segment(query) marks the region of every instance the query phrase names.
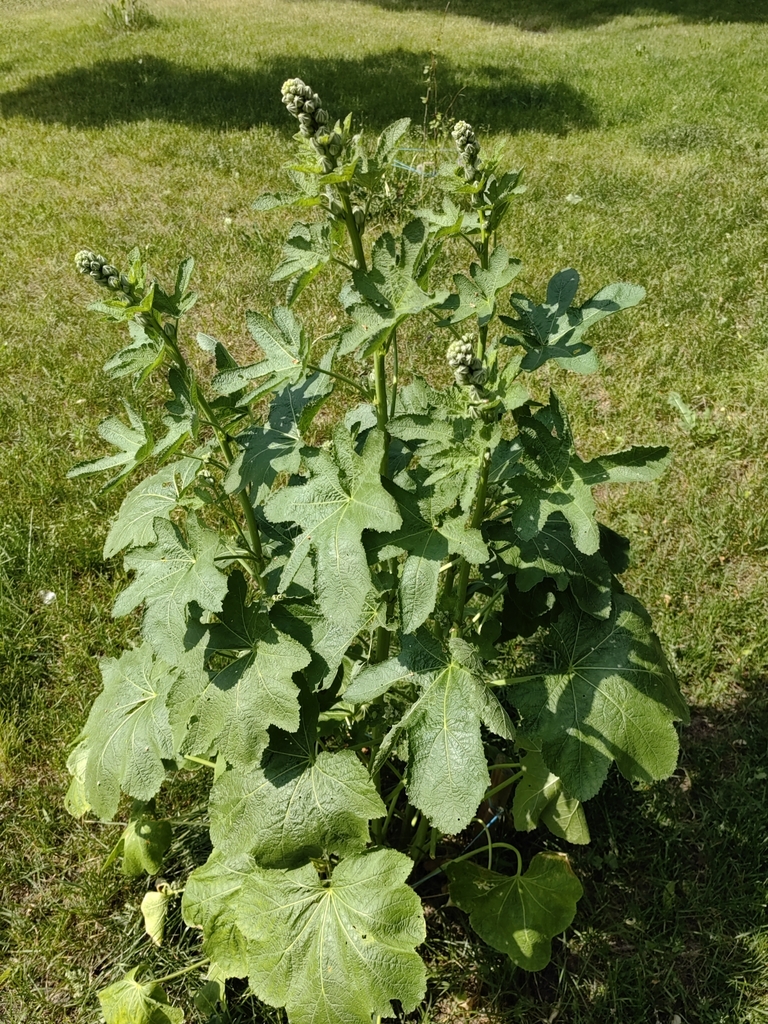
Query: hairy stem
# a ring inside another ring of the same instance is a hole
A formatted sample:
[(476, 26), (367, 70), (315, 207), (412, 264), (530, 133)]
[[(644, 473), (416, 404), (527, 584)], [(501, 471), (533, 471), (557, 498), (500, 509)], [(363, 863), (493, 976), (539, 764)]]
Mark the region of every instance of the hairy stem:
[[(490, 450), (486, 449), (483, 454), (481, 470), (475, 500), (475, 506), (470, 524), (471, 528), (479, 529), (482, 524), (484, 517), (490, 461)], [(454, 634), (459, 632), (463, 622), (467, 589), (469, 580), (470, 566), (466, 559), (462, 559), (458, 583), (454, 620)]]

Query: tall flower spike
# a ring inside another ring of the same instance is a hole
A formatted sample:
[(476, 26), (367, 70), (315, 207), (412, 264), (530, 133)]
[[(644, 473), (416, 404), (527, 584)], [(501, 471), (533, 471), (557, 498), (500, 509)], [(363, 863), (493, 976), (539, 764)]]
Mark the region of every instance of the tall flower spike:
[(459, 121), (455, 125), (451, 133), (456, 145), (458, 153), (458, 164), (463, 169), (466, 180), (471, 183), (480, 177), (483, 165), (479, 157), (480, 147), (471, 125), (464, 121)]
[(336, 166), (344, 145), (344, 139), (338, 124), (332, 131), (328, 131), (328, 112), (322, 109), (319, 95), (313, 92), (311, 88), (299, 78), (285, 80), (282, 87), (282, 100), (288, 111), (299, 120), (299, 131), (302, 136), (309, 140), (319, 157), (323, 173), (330, 173)]
[(474, 355), (474, 348), (471, 335), (467, 334), (460, 339), (450, 343), (446, 351), (446, 359), (449, 365), (453, 369), (456, 382), (461, 386), (479, 385), (484, 382), (486, 373), (481, 360)]
[(75, 266), (80, 273), (89, 275), (99, 284), (113, 291), (124, 291), (130, 299), (129, 291), (130, 285), (125, 275), (121, 275), (118, 269), (112, 265), (102, 256), (96, 254), (90, 250), (81, 250), (75, 256)]
[(321, 108), (321, 99), (315, 92), (298, 77), (284, 82), (281, 90), (283, 103), (291, 114), (299, 120), (299, 131), (305, 138), (312, 139), (319, 132), (328, 121), (328, 113)]

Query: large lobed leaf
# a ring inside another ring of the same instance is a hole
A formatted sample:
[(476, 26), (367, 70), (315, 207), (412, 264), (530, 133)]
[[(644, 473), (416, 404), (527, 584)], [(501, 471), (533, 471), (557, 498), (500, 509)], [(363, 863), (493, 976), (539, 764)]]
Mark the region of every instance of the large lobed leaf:
[(430, 293), (424, 290), (424, 278), (430, 262), (430, 233), (426, 222), (414, 219), (403, 227), (399, 252), (392, 233), (385, 232), (373, 243), (370, 270), (357, 269), (353, 274), (354, 288), (345, 289), (341, 297), (353, 323), (341, 333), (340, 354), (346, 354), (357, 351), (360, 358), (365, 357), (384, 346), (395, 328), (405, 319), (444, 302), (447, 292)]
[(309, 665), (311, 656), (307, 649), (294, 639), (275, 628), (264, 607), (257, 603), (247, 604), (248, 588), (243, 574), (238, 571), (231, 574), (228, 581), (229, 589), (217, 622), (207, 627), (207, 656), (217, 655), (217, 660), (208, 683), (195, 702), (194, 721), (188, 752), (203, 754), (215, 749), (231, 764), (243, 765), (252, 764), (265, 748), (267, 730), (272, 724), (294, 732), (299, 726), (299, 689), (293, 681), (293, 675)]
[(553, 660), (551, 669), (517, 682), (510, 678), (509, 699), (522, 715), (521, 731), (539, 747), (545, 765), (555, 775), (559, 776), (567, 793), (582, 801), (598, 793), (613, 760), (627, 779), (648, 782), (669, 776), (676, 766), (679, 744), (673, 720), (688, 721), (688, 711), (649, 620), (648, 614), (635, 599), (626, 594), (615, 594), (610, 617), (601, 622), (569, 603), (549, 631), (546, 646)]
[(382, 743), (377, 761), (381, 763), (404, 732), (407, 741), (408, 761), (406, 780), (409, 801), (427, 815), (433, 825), (445, 834), (457, 834), (471, 821), (489, 783), (487, 764), (481, 734), (481, 722), (501, 737), (512, 738), (512, 726), (493, 693), (482, 679), (482, 664), (474, 648), (462, 640), (452, 639), (447, 650), (424, 629), (404, 638), (402, 650), (396, 657), (363, 671), (345, 692), (344, 700), (355, 704), (376, 699), (397, 683), (409, 683), (418, 686), (419, 695)]
[(291, 310), (285, 307), (274, 307), (271, 319), (257, 312), (248, 312), (246, 318), (248, 327), (254, 339), (263, 351), (265, 358), (259, 362), (238, 369), (225, 369), (214, 378), (214, 387), (222, 394), (231, 394), (247, 387), (253, 382), (261, 380), (248, 395), (245, 401), (252, 401), (264, 394), (280, 390), (287, 385), (297, 383), (304, 375), (306, 362), (309, 356), (309, 344), (302, 327)]
[(291, 1024), (370, 1024), (371, 1016), (392, 1016), (391, 1000), (397, 999), (406, 1013), (415, 1008), (425, 992), (425, 967), (415, 949), (426, 937), (420, 898), (404, 883), (413, 865), (409, 858), (393, 850), (375, 850), (339, 861), (329, 879), (321, 879), (311, 864), (291, 870), (253, 869), (244, 881), (238, 899), (237, 926), (248, 939), (249, 982), (256, 996), (271, 1005), (285, 1007)]
[(139, 648), (125, 651), (120, 657), (102, 660), (101, 667), (104, 687), (94, 703), (77, 747), (69, 761), (74, 777), (70, 798), (73, 813), (79, 814), (91, 807), (104, 821), (115, 816), (121, 790), (138, 800), (148, 801), (159, 791), (166, 774), (165, 762), (174, 760), (184, 740), (191, 705), (207, 680), (202, 668), (202, 649), (187, 652), (174, 666), (157, 657), (147, 642)]
[(158, 517), (152, 521), (157, 543), (151, 546), (133, 549), (124, 558), (125, 569), (136, 571), (136, 577), (118, 597), (113, 608), (113, 616), (125, 615), (144, 602), (143, 634), (161, 656), (173, 663), (183, 652), (187, 605), (194, 601), (205, 611), (220, 612), (227, 589), (227, 576), (217, 568), (216, 559), (221, 550), (219, 535), (203, 527), (193, 514), (186, 521), (187, 540), (176, 525)]
[(353, 750), (318, 751), (316, 741), (318, 713), (317, 702), (309, 696), (304, 699), (301, 727), (295, 735), (275, 729), (259, 766), (226, 772), (215, 781), (211, 794), (211, 837), (214, 845), (227, 855), (251, 852), (261, 866), (293, 866), (312, 856), (361, 852), (369, 838), (368, 820), (384, 816), (386, 810), (366, 769)]
[(576, 911), (576, 904), (583, 891), (564, 854), (540, 853), (533, 858), (527, 871), (523, 875), (508, 876), (489, 870), (469, 861), (450, 864), (446, 869), (450, 882), (451, 901), (468, 914), (473, 928), (492, 947), (507, 954), (515, 964), (529, 971), (543, 970), (551, 958), (551, 939), (571, 924)]
[(295, 522), (305, 531), (297, 538), (292, 559), (283, 575), (281, 590), (292, 580), (291, 570), (311, 547), (315, 555), (317, 599), (324, 616), (339, 625), (359, 628), (373, 586), (361, 533), (366, 529), (382, 532), (395, 530), (402, 524), (396, 503), (381, 484), (380, 471), (384, 440), (380, 430), (370, 430), (361, 455), (355, 452), (353, 439), (342, 425), (338, 425), (333, 434), (333, 452), (314, 451), (309, 459), (310, 478), (308, 482), (283, 488), (271, 496), (264, 506), (265, 517), (272, 522)]

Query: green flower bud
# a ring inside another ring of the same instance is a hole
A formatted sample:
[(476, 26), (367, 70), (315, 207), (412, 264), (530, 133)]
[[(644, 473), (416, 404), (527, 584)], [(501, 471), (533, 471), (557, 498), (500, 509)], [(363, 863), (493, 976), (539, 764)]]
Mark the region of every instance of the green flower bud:
[(468, 334), (459, 339), (450, 343), (446, 352), (446, 358), (452, 369), (456, 370), (461, 367), (470, 368), (474, 357), (473, 345)]
[(82, 274), (89, 274), (92, 268), (91, 265), (96, 259), (95, 254), (89, 250), (80, 250), (75, 256), (74, 260), (77, 271)]
[(476, 180), (481, 176), (482, 164), (479, 158), (480, 147), (471, 125), (464, 121), (459, 121), (455, 125), (451, 133), (457, 148), (459, 168), (463, 169), (466, 180), (470, 182)]
[(321, 101), (319, 96), (299, 78), (284, 81), (281, 91), (282, 100), (289, 112), (299, 120), (301, 134), (309, 139), (316, 135), (321, 126), (327, 122), (328, 117), (327, 112), (321, 109)]

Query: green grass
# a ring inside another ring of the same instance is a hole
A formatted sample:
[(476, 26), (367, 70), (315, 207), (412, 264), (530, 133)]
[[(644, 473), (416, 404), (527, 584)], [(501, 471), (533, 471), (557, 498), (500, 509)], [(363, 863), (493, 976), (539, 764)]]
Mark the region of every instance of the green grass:
[[(246, 354), (245, 310), (268, 308), (282, 293), (267, 281), (289, 221), (283, 214), (254, 215), (250, 202), (275, 181), (292, 130), (278, 100), (281, 81), (299, 73), (338, 115), (353, 108), (372, 132), (399, 115), (423, 118), (424, 68), (435, 54), (440, 109), (488, 128), (529, 182), (505, 241), (525, 262), (523, 286), (540, 290), (550, 273), (573, 264), (583, 274), (585, 294), (621, 278), (646, 285), (646, 304), (599, 329), (602, 372), (579, 381), (552, 370), (551, 380), (565, 395), (584, 456), (634, 443), (670, 443), (674, 468), (659, 484), (605, 491), (602, 516), (633, 539), (634, 562), (626, 583), (650, 608), (694, 711), (675, 779), (638, 792), (617, 778), (587, 806), (594, 844), (572, 855), (586, 889), (577, 917), (544, 973), (528, 977), (469, 942), (461, 915), (436, 898), (428, 956), (433, 976), (424, 1020), (589, 1024), (768, 1022), (768, 873), (765, 868), (768, 724), (768, 519), (768, 347), (765, 172), (768, 168), (768, 4), (743, 0), (650, 0), (642, 5), (611, 0), (454, 1), (393, 2), (229, 0), (149, 0), (158, 24), (140, 33), (111, 34), (95, 2), (4, 0), (0, 55), (0, 887), (0, 1020), (83, 1024), (99, 1019), (95, 991), (143, 959), (168, 974), (184, 960), (171, 947), (156, 953), (142, 937), (138, 909), (143, 886), (99, 869), (121, 828), (73, 821), (62, 810), (66, 753), (99, 686), (97, 658), (117, 652), (136, 626), (108, 615), (122, 571), (100, 557), (107, 519), (121, 498), (64, 478), (70, 464), (97, 451), (94, 426), (117, 408), (123, 389), (98, 373), (118, 342), (114, 331), (82, 311), (93, 295), (72, 269), (72, 254), (86, 244), (119, 261), (138, 243), (162, 278), (188, 252), (197, 256), (200, 299), (192, 323)], [(300, 311), (324, 333), (334, 296), (316, 292), (299, 300)], [(437, 341), (413, 334), (407, 356), (415, 369), (438, 365)], [(178, 837), (169, 871), (191, 862), (201, 839), (193, 830)], [(667, 399), (673, 390), (696, 413), (690, 430)], [(170, 790), (170, 807), (184, 808), (194, 797), (179, 782)], [(262, 1020), (246, 999), (233, 1006), (233, 1021)], [(177, 918), (173, 930), (183, 950), (196, 944)], [(549, 841), (534, 833), (531, 851)]]

